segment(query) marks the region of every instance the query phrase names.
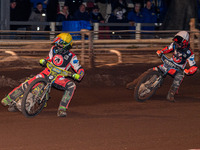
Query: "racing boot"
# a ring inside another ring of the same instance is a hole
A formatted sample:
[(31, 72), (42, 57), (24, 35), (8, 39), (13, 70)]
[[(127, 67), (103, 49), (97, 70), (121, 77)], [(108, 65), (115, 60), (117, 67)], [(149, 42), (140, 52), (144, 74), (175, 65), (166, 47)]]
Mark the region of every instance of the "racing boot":
[(4, 106), (10, 105), (12, 101), (12, 100), (8, 94), (6, 97), (1, 100), (1, 104)]
[(58, 118), (59, 117), (66, 117), (67, 116), (66, 109), (65, 107), (61, 106), (60, 105), (57, 113)]
[(167, 100), (171, 102), (175, 102), (175, 101), (174, 97), (175, 93), (174, 91), (170, 89), (168, 92), (167, 96)]
[(11, 105), (9, 105), (8, 110), (10, 112), (17, 112), (19, 110), (15, 107), (17, 106)]

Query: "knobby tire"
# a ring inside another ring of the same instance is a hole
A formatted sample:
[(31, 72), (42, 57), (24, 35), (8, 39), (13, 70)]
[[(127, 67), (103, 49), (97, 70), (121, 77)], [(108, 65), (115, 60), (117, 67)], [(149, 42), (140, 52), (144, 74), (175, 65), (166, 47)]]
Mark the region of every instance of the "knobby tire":
[(36, 84), (43, 83), (45, 85), (47, 85), (48, 82), (47, 81), (45, 78), (38, 78), (36, 79), (33, 81), (31, 83), (26, 90), (23, 96), (22, 103), (22, 111), (23, 115), (29, 118), (29, 117), (33, 117), (39, 114), (43, 109), (47, 100), (46, 100), (44, 96), (44, 99), (43, 99), (41, 104), (40, 107), (37, 108), (36, 106), (36, 111), (34, 113), (30, 113), (26, 110), (26, 106), (28, 95), (34, 88), (33, 87), (38, 85)]
[(136, 101), (143, 102), (151, 98), (155, 93), (158, 87), (159, 86), (157, 86), (152, 89), (151, 88), (151, 92), (147, 94), (144, 98), (140, 98), (139, 93), (138, 94), (140, 86), (147, 81), (148, 81), (148, 80), (151, 76), (155, 75), (159, 77), (160, 75), (160, 73), (158, 71), (152, 70), (148, 72), (146, 72), (148, 73), (141, 78), (140, 79), (136, 85), (134, 92), (134, 97)]

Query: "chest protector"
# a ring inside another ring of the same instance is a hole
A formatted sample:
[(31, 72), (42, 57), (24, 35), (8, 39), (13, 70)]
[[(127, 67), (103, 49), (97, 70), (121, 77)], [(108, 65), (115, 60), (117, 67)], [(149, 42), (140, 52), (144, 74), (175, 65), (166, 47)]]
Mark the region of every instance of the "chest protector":
[(53, 49), (53, 53), (52, 60), (53, 64), (59, 67), (65, 67), (69, 64), (71, 60), (73, 55), (70, 51), (66, 51), (66, 53), (59, 54), (55, 53), (55, 49)]
[(190, 50), (191, 49), (185, 48), (181, 50), (174, 49), (173, 57), (173, 61), (178, 64), (182, 65), (186, 63), (187, 60), (191, 55), (192, 54)]

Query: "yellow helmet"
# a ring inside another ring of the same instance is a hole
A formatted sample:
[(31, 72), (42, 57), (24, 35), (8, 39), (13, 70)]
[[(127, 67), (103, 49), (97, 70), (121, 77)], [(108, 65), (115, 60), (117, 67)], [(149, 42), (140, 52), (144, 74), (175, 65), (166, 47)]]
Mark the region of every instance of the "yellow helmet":
[(61, 33), (56, 36), (56, 37), (53, 41), (54, 44), (55, 42), (56, 46), (58, 46), (64, 49), (68, 50), (72, 48), (73, 40), (72, 41), (72, 36), (68, 33)]

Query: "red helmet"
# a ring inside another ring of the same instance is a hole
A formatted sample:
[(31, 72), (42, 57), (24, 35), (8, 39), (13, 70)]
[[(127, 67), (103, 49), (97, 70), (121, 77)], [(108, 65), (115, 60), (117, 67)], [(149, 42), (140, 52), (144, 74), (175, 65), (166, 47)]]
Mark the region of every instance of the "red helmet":
[(187, 31), (181, 31), (179, 32), (174, 36), (173, 40), (177, 48), (184, 48), (188, 46), (189, 44), (189, 37), (190, 39), (189, 34)]

